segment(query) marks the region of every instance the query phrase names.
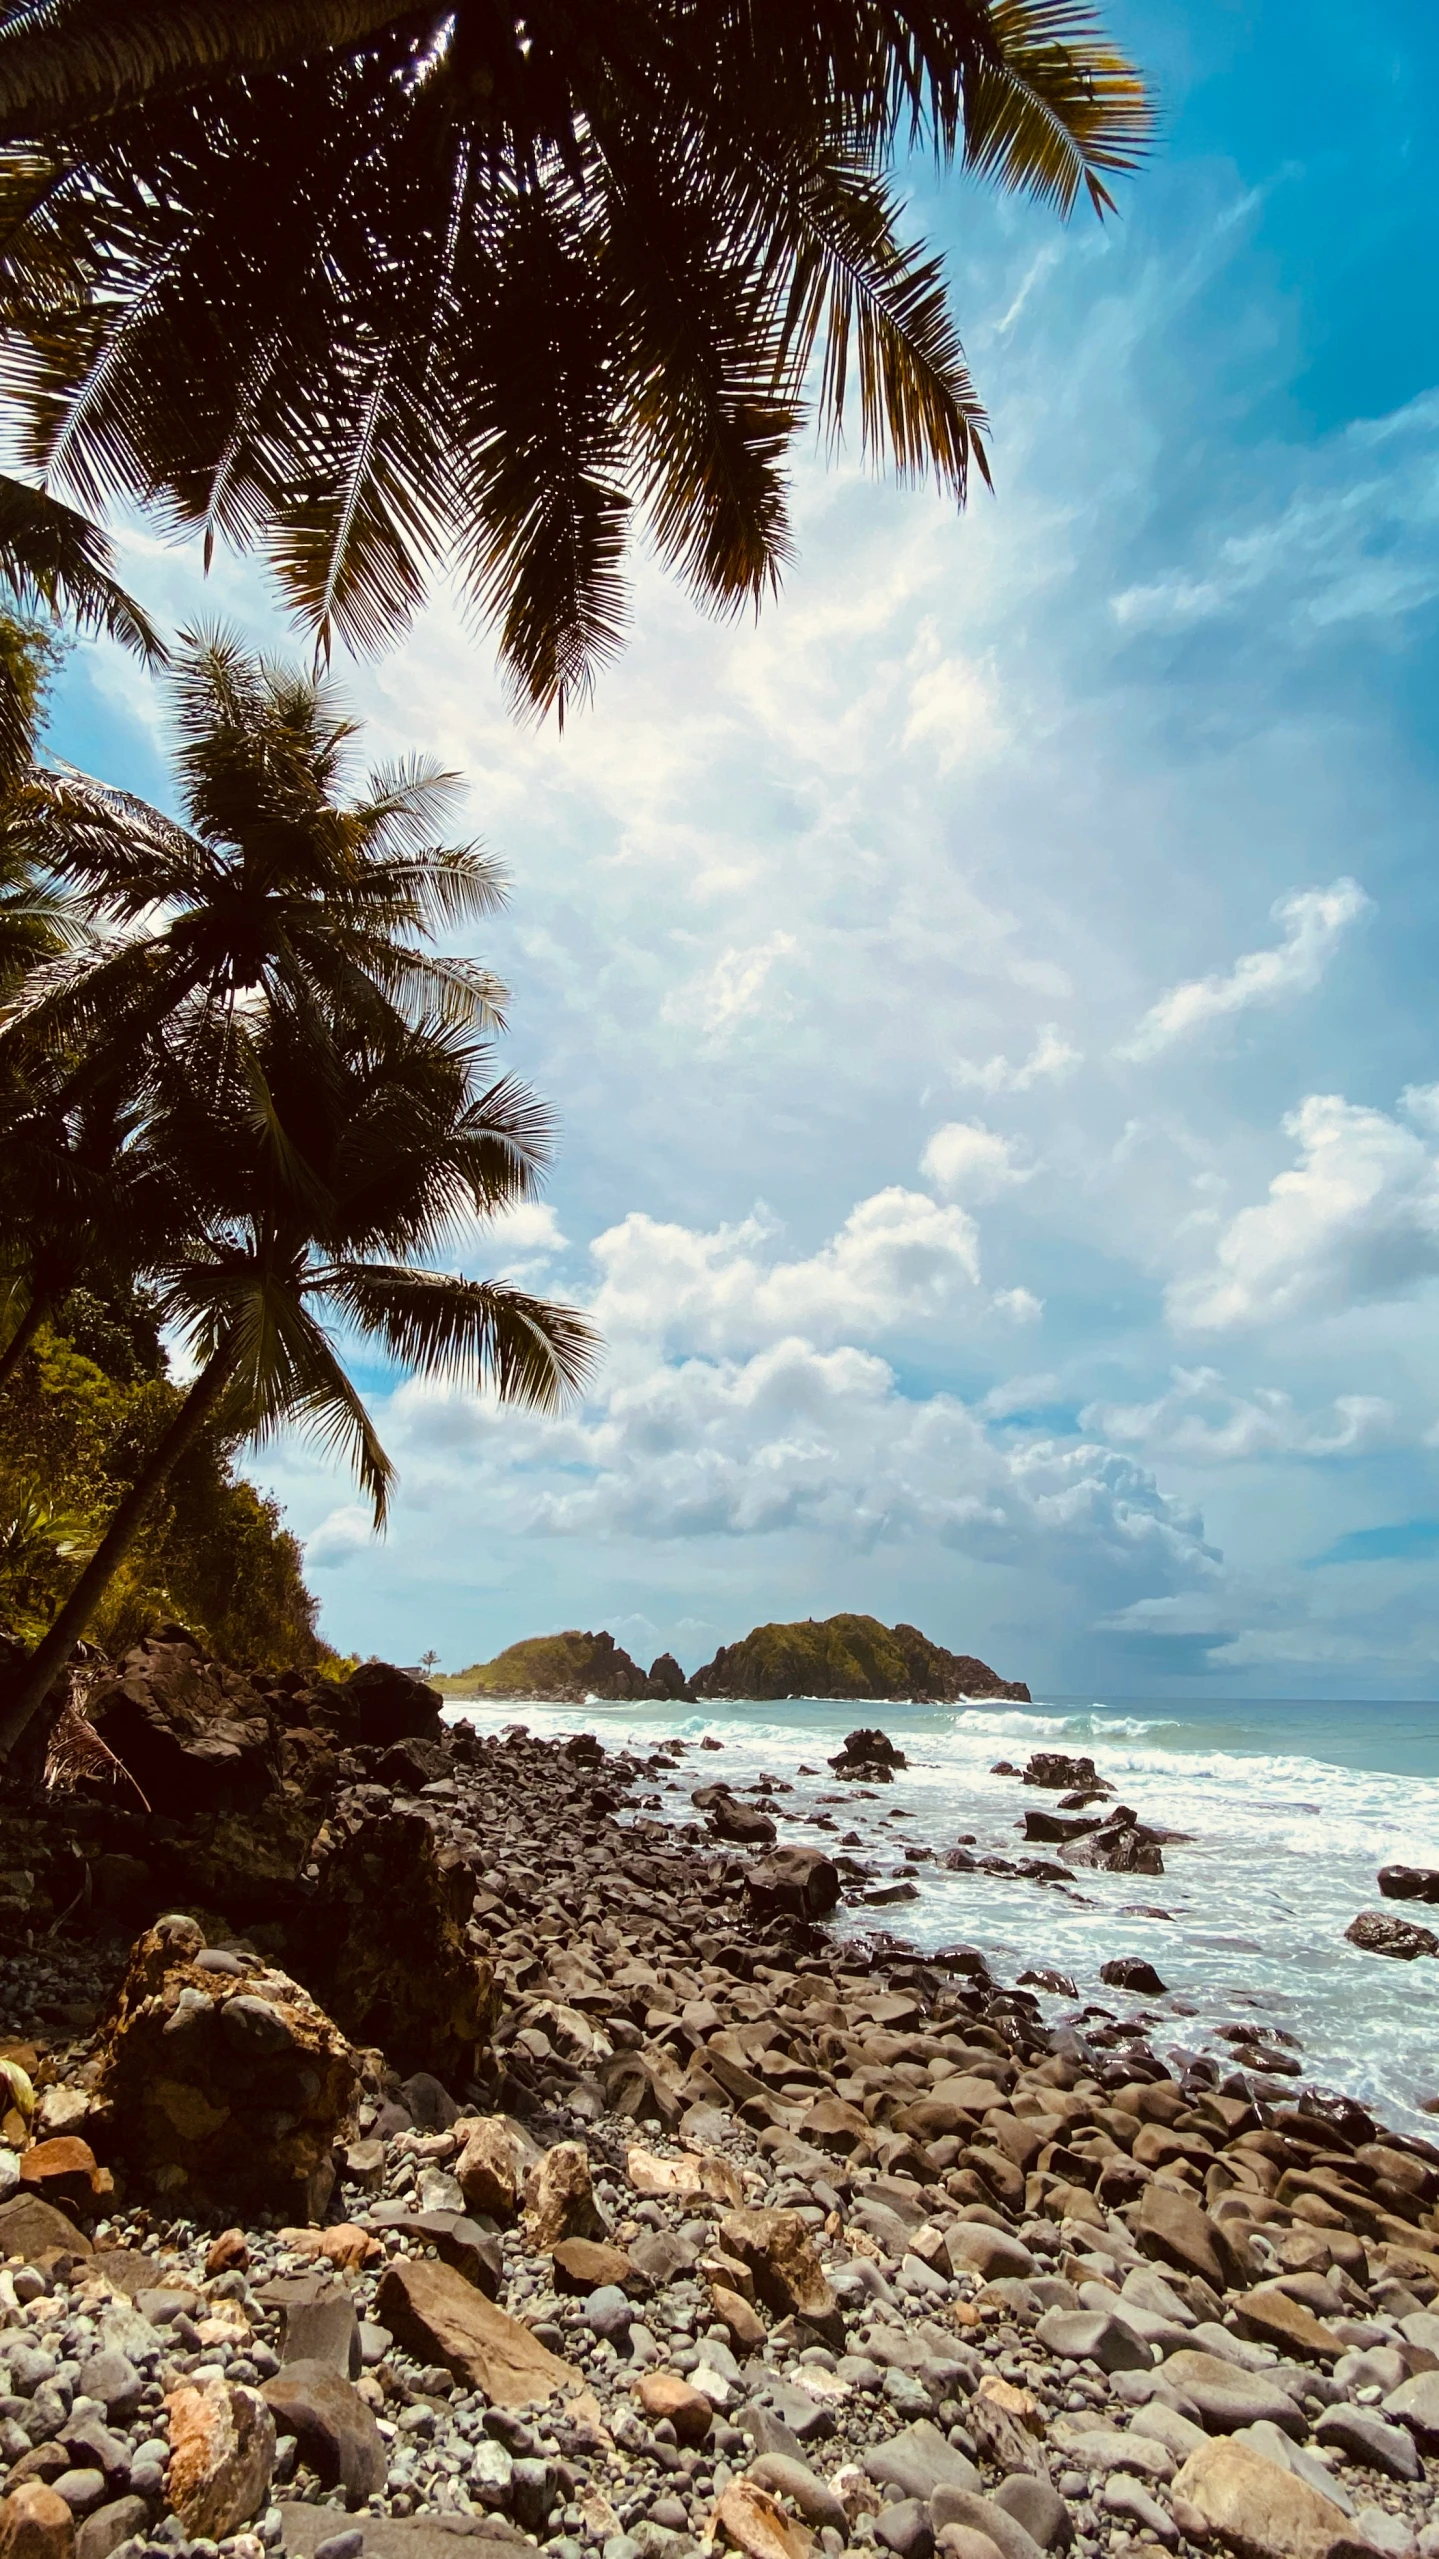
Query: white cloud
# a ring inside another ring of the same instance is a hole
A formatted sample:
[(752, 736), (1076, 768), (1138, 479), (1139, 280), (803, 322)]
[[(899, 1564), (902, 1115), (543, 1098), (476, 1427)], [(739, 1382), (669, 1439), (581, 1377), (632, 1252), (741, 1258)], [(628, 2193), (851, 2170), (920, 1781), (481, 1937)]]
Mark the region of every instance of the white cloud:
[(1344, 932), (1371, 903), (1355, 881), (1342, 877), (1326, 889), (1301, 890), (1277, 901), (1271, 912), (1284, 929), (1279, 946), (1242, 955), (1229, 971), (1178, 984), (1159, 999), (1117, 1054), (1142, 1061), (1214, 1020), (1257, 1006), (1267, 1006), (1316, 987)]
[(979, 1123), (957, 1122), (946, 1124), (933, 1133), (924, 1150), (919, 1168), (941, 1191), (975, 1200), (991, 1200), (1006, 1188), (1029, 1180), (1032, 1169), (1017, 1165), (1013, 1142)]
[(746, 1018), (775, 1005), (769, 985), (777, 964), (799, 948), (794, 935), (778, 929), (764, 942), (747, 948), (727, 947), (712, 965), (666, 996), (660, 1010), (665, 1021), (696, 1026), (712, 1037), (725, 1035)]
[(488, 1275), (520, 1280), (536, 1274), (568, 1247), (554, 1206), (546, 1201), (520, 1202), (482, 1225), (473, 1259)]
[(1313, 1095), (1282, 1123), (1299, 1145), (1299, 1162), (1272, 1180), (1267, 1199), (1240, 1211), (1218, 1238), (1211, 1267), (1172, 1285), (1167, 1302), (1172, 1321), (1193, 1330), (1215, 1330), (1337, 1312), (1362, 1301), (1394, 1298), (1439, 1271), (1439, 1164), (1419, 1136), (1378, 1110), (1350, 1104), (1340, 1096)]
[(1057, 1024), (1049, 1023), (1039, 1026), (1032, 1051), (1025, 1061), (1016, 1067), (1000, 1053), (983, 1061), (959, 1060), (952, 1069), (955, 1082), (992, 1095), (1004, 1092), (1026, 1092), (1042, 1080), (1060, 1080), (1082, 1061), (1082, 1052), (1062, 1037)]
[(958, 1206), (943, 1207), (924, 1194), (892, 1186), (858, 1203), (835, 1236), (808, 1258), (786, 1261), (770, 1257), (777, 1226), (762, 1210), (737, 1226), (701, 1232), (635, 1212), (597, 1238), (591, 1250), (603, 1276), (592, 1310), (606, 1338), (621, 1344), (636, 1337), (713, 1351), (734, 1351), (796, 1332), (821, 1342), (871, 1336), (930, 1321), (978, 1287), (978, 1236), (973, 1220)]
[(372, 1513), (367, 1506), (348, 1504), (333, 1509), (303, 1542), (307, 1567), (335, 1569), (376, 1545), (376, 1532)]
[(1122, 1446), (1143, 1447), (1150, 1456), (1198, 1464), (1240, 1464), (1264, 1457), (1296, 1455), (1311, 1458), (1352, 1456), (1393, 1445), (1400, 1436), (1395, 1408), (1388, 1398), (1357, 1393), (1337, 1395), (1325, 1412), (1301, 1413), (1288, 1392), (1260, 1386), (1245, 1391), (1230, 1388), (1216, 1369), (1174, 1370), (1169, 1390), (1150, 1401), (1126, 1405), (1096, 1401), (1080, 1412), (1080, 1426)]
[(993, 1309), (1016, 1325), (1035, 1323), (1042, 1319), (1044, 1308), (1043, 1301), (1026, 1288), (1017, 1286), (996, 1292), (991, 1302)]

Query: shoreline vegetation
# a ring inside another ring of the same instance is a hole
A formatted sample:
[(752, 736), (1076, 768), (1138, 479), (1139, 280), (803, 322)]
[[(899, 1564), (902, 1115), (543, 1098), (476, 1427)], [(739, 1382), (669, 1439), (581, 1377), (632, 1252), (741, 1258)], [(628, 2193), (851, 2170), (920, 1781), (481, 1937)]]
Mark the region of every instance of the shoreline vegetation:
[(446, 1699), (489, 1698), (583, 1704), (587, 1699), (696, 1702), (709, 1698), (774, 1700), (807, 1697), (953, 1703), (969, 1697), (1031, 1702), (1026, 1684), (1005, 1680), (974, 1656), (954, 1654), (903, 1622), (889, 1629), (873, 1616), (843, 1613), (827, 1619), (765, 1624), (734, 1645), (720, 1646), (713, 1659), (687, 1678), (671, 1654), (661, 1654), (647, 1673), (608, 1634), (574, 1631), (522, 1640), (488, 1662), (435, 1682)]

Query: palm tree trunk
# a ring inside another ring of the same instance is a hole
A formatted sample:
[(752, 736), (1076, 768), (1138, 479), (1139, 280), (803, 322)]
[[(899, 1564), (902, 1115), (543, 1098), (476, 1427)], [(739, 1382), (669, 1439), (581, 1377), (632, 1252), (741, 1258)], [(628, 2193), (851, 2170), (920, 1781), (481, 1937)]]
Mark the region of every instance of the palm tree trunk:
[(0, 1354), (0, 1393), (4, 1390), (46, 1317), (52, 1301), (43, 1294), (32, 1294), (27, 1310)]
[(213, 1416), (237, 1365), (238, 1347), (227, 1338), (202, 1371), (141, 1474), (116, 1509), (103, 1538), (46, 1633), (9, 1686), (0, 1720), (0, 1764), (10, 1753), (66, 1663), (112, 1577), (137, 1538), (147, 1514), (174, 1467)]

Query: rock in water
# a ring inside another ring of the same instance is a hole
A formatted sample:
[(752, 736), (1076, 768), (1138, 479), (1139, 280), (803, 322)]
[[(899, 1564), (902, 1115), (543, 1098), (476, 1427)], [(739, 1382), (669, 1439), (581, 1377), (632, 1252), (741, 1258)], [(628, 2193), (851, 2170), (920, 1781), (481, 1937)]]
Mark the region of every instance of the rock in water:
[(890, 1629), (868, 1615), (845, 1613), (825, 1620), (761, 1625), (735, 1646), (721, 1646), (712, 1661), (696, 1672), (690, 1686), (695, 1697), (896, 1699), (953, 1702), (965, 1697), (1002, 1697), (1028, 1702), (1025, 1684), (1005, 1681), (976, 1657), (952, 1654), (911, 1625), (900, 1623)]
[(1153, 1966), (1145, 1959), (1134, 1957), (1122, 1957), (1108, 1960), (1100, 1967), (1100, 1978), (1108, 1985), (1148, 1996), (1163, 1996), (1167, 1988)]
[(1377, 1876), (1380, 1892), (1386, 1898), (1421, 1901), (1430, 1904), (1439, 1904), (1439, 1869), (1418, 1868), (1391, 1864), (1381, 1869)]
[(1439, 1937), (1428, 1928), (1397, 1918), (1386, 1912), (1363, 1912), (1354, 1919), (1344, 1933), (1346, 1940), (1362, 1951), (1411, 1961), (1420, 1956), (1439, 1957)]
[(249, 2523), (267, 2507), (277, 2434), (271, 2412), (257, 2392), (215, 2379), (198, 2386), (185, 2382), (167, 2399), (171, 2452), (167, 2484), (168, 2500), (188, 2537), (220, 2541)]
[(332, 2147), (349, 2126), (358, 2091), (358, 2068), (348, 2042), (305, 1990), (255, 1957), (238, 1958), (235, 1973), (204, 1970), (193, 1960), (205, 1950), (202, 1933), (192, 1918), (163, 1919), (137, 1942), (102, 2047), (96, 2106), (110, 2118), (112, 2146), (138, 2183), (187, 2211), (252, 2207), (302, 2221), (324, 2206), (333, 2183)]
[(358, 2044), (378, 2046), (402, 2073), (425, 2069), (450, 2086), (463, 2086), (480, 2068), (497, 2010), (492, 1966), (472, 1953), (463, 1934), (474, 1897), (474, 1877), (460, 1856), (437, 1848), (433, 1832), (420, 1814), (382, 1812), (368, 1815), (323, 1849), (316, 1888), (290, 1940), (298, 1968), (346, 2033)]
[(1023, 1772), (1022, 1780), (1024, 1784), (1052, 1791), (1082, 1790), (1089, 1793), (1107, 1791), (1098, 1777), (1093, 1759), (1057, 1752), (1040, 1751), (1032, 1754)]

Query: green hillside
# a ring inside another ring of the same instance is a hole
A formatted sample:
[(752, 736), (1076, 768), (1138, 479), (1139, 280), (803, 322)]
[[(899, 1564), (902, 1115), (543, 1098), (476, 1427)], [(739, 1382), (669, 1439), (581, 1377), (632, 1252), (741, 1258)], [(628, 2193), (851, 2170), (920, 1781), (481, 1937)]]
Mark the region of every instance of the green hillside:
[(1027, 1701), (1029, 1692), (1022, 1683), (1006, 1682), (976, 1657), (952, 1654), (907, 1623), (888, 1628), (871, 1615), (841, 1614), (826, 1620), (764, 1625), (733, 1646), (721, 1647), (712, 1662), (696, 1673), (691, 1684), (696, 1695), (775, 1699), (802, 1696), (866, 1699), (905, 1698), (946, 1701), (965, 1696), (998, 1696)]
[(646, 1694), (647, 1677), (607, 1632), (568, 1631), (518, 1641), (488, 1663), (477, 1664), (452, 1677), (438, 1679), (434, 1684), (448, 1696), (539, 1698), (580, 1703), (588, 1695), (622, 1699)]

